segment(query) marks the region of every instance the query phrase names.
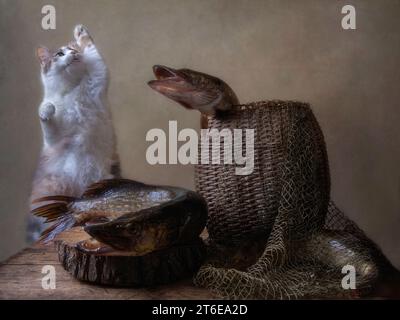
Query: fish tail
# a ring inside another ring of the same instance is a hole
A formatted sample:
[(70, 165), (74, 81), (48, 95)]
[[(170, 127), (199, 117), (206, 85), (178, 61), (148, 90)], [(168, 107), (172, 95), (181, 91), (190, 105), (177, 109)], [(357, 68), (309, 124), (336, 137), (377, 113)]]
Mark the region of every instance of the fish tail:
[(45, 223), (50, 222), (57, 220), (63, 216), (69, 214), (69, 210), (67, 205), (66, 203), (58, 202), (54, 202), (56, 203), (52, 203), (41, 206), (32, 210), (31, 211), (32, 214), (39, 217), (45, 218), (46, 219)]
[(75, 226), (76, 222), (73, 215), (69, 214), (62, 217), (51, 226), (44, 231), (39, 239), (40, 242), (46, 243), (54, 239), (58, 234)]
[(68, 196), (60, 195), (56, 195), (52, 196), (47, 196), (39, 198), (33, 200), (32, 203), (36, 203), (50, 201), (55, 201), (68, 203), (72, 202), (76, 200), (76, 198)]
[(47, 201), (60, 201), (44, 205), (34, 209), (30, 211), (34, 215), (45, 219), (45, 223), (55, 222), (50, 227), (43, 232), (39, 240), (45, 243), (54, 239), (57, 234), (70, 228), (75, 226), (76, 222), (74, 214), (69, 205), (75, 199), (71, 197), (59, 196), (48, 196), (35, 200), (36, 202)]

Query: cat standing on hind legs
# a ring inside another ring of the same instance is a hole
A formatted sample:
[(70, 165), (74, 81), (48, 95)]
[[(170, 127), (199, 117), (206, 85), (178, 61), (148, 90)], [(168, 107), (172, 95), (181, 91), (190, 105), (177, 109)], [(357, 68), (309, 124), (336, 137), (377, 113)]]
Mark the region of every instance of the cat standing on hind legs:
[[(39, 115), (43, 137), (43, 145), (37, 170), (34, 178), (31, 199), (31, 209), (35, 207), (33, 201), (40, 197), (58, 194), (69, 196), (80, 196), (88, 185), (99, 180), (119, 176), (119, 161), (116, 151), (116, 141), (110, 112), (107, 105), (107, 99), (108, 75), (107, 68), (92, 39), (87, 29), (81, 25), (77, 25), (74, 30), (75, 41), (53, 53), (44, 47), (39, 47), (36, 52), (41, 65), (41, 75), (44, 91), (44, 97), (39, 109)], [(43, 221), (36, 217), (28, 216), (28, 243), (37, 240), (42, 232), (46, 227)]]

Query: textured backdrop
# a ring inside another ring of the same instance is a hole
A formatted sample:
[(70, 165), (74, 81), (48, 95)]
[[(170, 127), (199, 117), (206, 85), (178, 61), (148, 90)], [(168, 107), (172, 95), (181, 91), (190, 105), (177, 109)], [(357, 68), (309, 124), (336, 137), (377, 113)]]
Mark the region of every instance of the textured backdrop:
[[(165, 183), (193, 188), (193, 167), (178, 165), (152, 167), (146, 163), (145, 152), (148, 145), (145, 140), (146, 132), (153, 127), (168, 129), (168, 120), (178, 120), (178, 128), (199, 128), (199, 114), (185, 110), (152, 91), (145, 83), (152, 78), (151, 65), (158, 64), (196, 69), (222, 77), (234, 88), (242, 102), (274, 98), (303, 100), (311, 103), (325, 134), (331, 166), (333, 200), (377, 242), (396, 265), (400, 268), (400, 172), (400, 113), (399, 109), (400, 93), (400, 0), (377, 1), (350, 1), (357, 8), (357, 30), (346, 31), (341, 28), (341, 8), (349, 1), (312, 0), (240, 1), (236, 0), (202, 1), (189, 0), (147, 1), (76, 1), (0, 0), (0, 261), (24, 246), (24, 221), (31, 180), (39, 154), (41, 138), (37, 109), (42, 93), (39, 78), (39, 67), (34, 54), (37, 45), (44, 44), (54, 49), (70, 40), (74, 24), (83, 23), (88, 26), (110, 69), (111, 83), (109, 93), (123, 169), (124, 176), (154, 183)], [(46, 4), (54, 4), (57, 12), (57, 30), (45, 31), (41, 29), (41, 7)]]

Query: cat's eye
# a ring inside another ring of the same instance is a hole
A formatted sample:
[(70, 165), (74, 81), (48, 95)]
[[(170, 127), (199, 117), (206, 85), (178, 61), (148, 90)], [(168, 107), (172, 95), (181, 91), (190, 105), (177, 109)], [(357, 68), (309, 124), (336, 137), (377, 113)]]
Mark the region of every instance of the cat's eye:
[(64, 56), (65, 54), (61, 51), (60, 51), (56, 53), (56, 56)]

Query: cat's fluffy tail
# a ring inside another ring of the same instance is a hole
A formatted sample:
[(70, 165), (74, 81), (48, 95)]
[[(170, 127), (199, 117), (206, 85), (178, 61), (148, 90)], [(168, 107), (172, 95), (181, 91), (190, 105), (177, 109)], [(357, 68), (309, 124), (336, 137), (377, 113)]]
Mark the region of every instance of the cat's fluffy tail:
[(76, 221), (72, 211), (69, 209), (69, 204), (77, 199), (67, 196), (47, 196), (34, 200), (32, 203), (46, 202), (51, 201), (56, 201), (42, 206), (41, 206), (32, 210), (31, 213), (36, 216), (44, 218), (46, 223), (55, 222), (41, 234), (39, 241), (46, 243), (52, 240), (60, 233), (75, 226)]

